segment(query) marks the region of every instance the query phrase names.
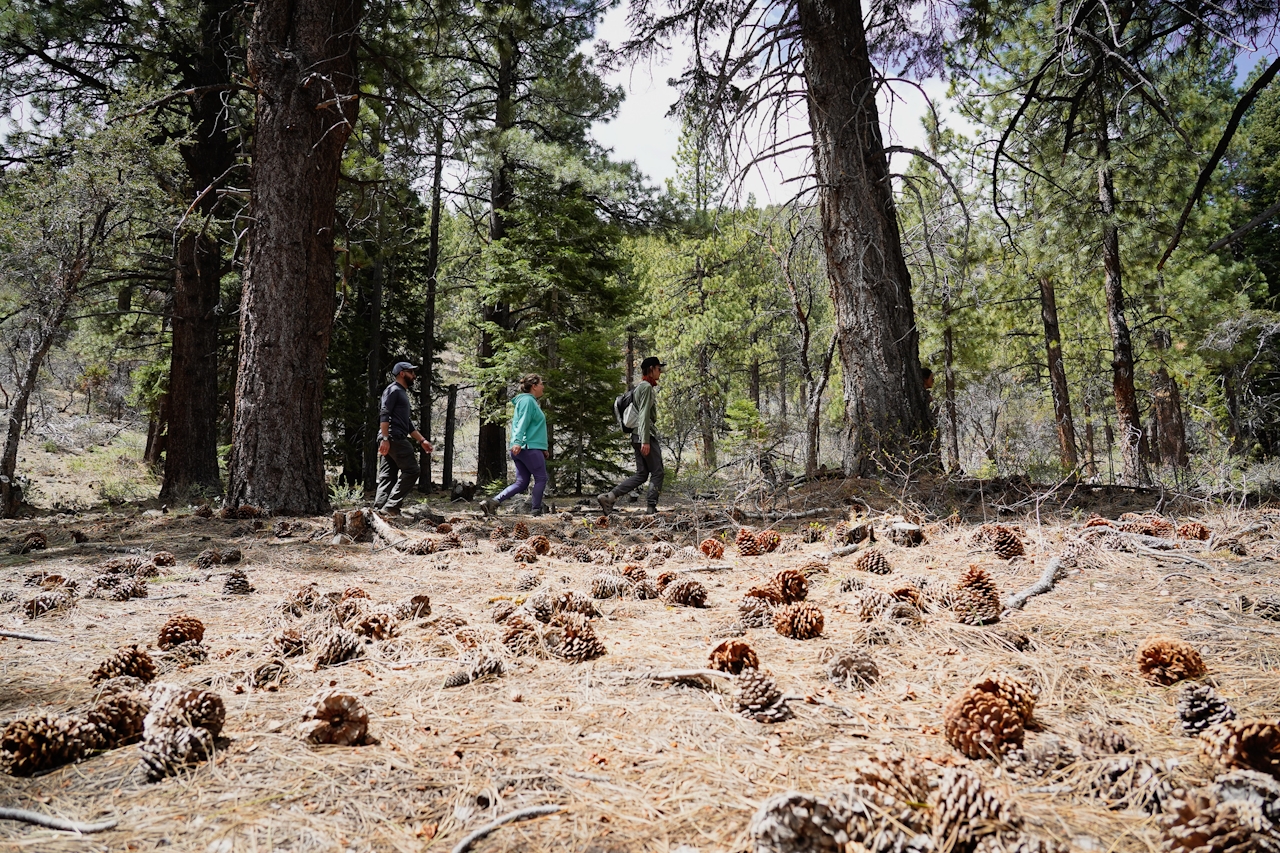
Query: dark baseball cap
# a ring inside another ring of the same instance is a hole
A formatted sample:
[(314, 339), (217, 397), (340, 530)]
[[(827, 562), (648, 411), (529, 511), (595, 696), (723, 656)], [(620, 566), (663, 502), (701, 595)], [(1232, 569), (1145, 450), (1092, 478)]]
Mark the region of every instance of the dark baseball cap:
[(404, 371), (410, 371), (417, 372), (418, 367), (408, 362), (401, 361), (395, 364), (391, 372), (392, 376), (397, 376)]
[(647, 372), (654, 367), (659, 367), (665, 369), (666, 365), (660, 361), (658, 357), (651, 356), (644, 359), (640, 364), (642, 373)]

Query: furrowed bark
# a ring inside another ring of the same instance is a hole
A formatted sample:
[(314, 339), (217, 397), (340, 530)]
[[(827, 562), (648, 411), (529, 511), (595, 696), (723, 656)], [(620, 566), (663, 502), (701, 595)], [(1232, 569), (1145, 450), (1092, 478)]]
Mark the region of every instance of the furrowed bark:
[(1039, 282), (1041, 298), (1042, 319), (1045, 335), (1048, 368), (1055, 414), (1055, 422), (1063, 469), (1068, 472), (1076, 470), (1078, 458), (1070, 399), (1062, 353), (1054, 283), (1048, 276), (1042, 276)]

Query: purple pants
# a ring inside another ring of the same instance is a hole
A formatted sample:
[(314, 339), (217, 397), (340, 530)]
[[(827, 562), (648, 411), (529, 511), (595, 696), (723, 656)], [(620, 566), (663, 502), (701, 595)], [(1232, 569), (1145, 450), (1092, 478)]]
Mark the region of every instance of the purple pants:
[(511, 454), (517, 473), (517, 480), (493, 499), (500, 504), (511, 497), (524, 492), (532, 479), (533, 485), (531, 497), (532, 509), (541, 509), (543, 495), (547, 482), (546, 461), (542, 450), (524, 447), (519, 454)]

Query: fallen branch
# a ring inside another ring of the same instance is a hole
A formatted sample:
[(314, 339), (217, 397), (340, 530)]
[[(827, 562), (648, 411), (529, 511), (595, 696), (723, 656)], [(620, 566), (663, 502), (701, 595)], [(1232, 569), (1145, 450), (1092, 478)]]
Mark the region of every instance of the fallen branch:
[(563, 810), (564, 806), (556, 805), (543, 805), (523, 808), (503, 816), (473, 832), (464, 838), (452, 849), (452, 853), (465, 853), (472, 845), (506, 824), (536, 817), (558, 813)]
[(823, 507), (800, 511), (753, 511), (735, 508), (731, 512), (734, 517), (740, 519), (747, 519), (780, 520), (795, 518), (807, 518), (836, 515), (843, 516), (848, 512), (845, 507)]
[(1179, 572), (1172, 572), (1161, 578), (1160, 583), (1164, 583), (1174, 578), (1182, 578), (1190, 582), (1194, 579), (1185, 573)]
[(698, 572), (707, 572), (730, 571), (734, 570), (734, 567), (729, 565), (710, 565), (708, 566), (697, 566), (684, 569), (682, 570), (687, 573)]
[(111, 829), (118, 825), (119, 820), (111, 820), (98, 823), (82, 823), (54, 817), (23, 809), (9, 808), (0, 808), (0, 820), (14, 820), (56, 830), (86, 834), (99, 832)]
[(1162, 559), (1174, 559), (1189, 563), (1207, 571), (1210, 570), (1210, 566), (1202, 561), (1184, 554), (1171, 551), (1162, 551), (1136, 544), (1137, 552), (1144, 553)]
[(819, 556), (823, 559), (829, 560), (833, 558), (847, 556), (856, 552), (865, 544), (869, 544), (870, 540), (864, 540), (862, 542), (855, 544), (838, 547), (825, 554)]
[(1053, 589), (1057, 581), (1065, 576), (1066, 567), (1062, 563), (1062, 558), (1058, 556), (1051, 559), (1038, 580), (1023, 590), (1008, 597), (1004, 604), (1006, 613), (1013, 610), (1021, 609), (1031, 597), (1047, 593)]
[(715, 670), (705, 669), (687, 669), (644, 674), (640, 677), (648, 680), (678, 683), (694, 683), (704, 687), (714, 687), (721, 680), (731, 680), (733, 676), (727, 673)]
[(58, 638), (20, 632), (4, 630), (0, 630), (0, 637), (38, 642), (49, 642), (56, 643), (63, 641)]

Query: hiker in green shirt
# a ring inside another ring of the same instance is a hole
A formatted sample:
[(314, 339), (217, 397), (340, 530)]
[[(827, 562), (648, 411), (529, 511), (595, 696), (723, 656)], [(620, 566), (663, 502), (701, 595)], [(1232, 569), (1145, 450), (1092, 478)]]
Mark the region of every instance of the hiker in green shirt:
[(656, 389), (665, 365), (656, 357), (650, 356), (641, 361), (642, 381), (636, 384), (632, 393), (632, 403), (636, 411), (636, 424), (631, 436), (636, 472), (613, 489), (598, 496), (597, 501), (606, 513), (611, 512), (617, 499), (625, 495), (649, 481), (647, 497), (647, 509), (650, 514), (657, 512), (657, 506), (664, 479), (663, 462), (657, 434)]
[(517, 480), (496, 496), (486, 498), (479, 504), (486, 515), (494, 515), (501, 504), (511, 497), (524, 493), (532, 480), (532, 515), (543, 515), (542, 501), (547, 481), (546, 460), (549, 456), (549, 451), (545, 416), (538, 403), (544, 391), (544, 382), (538, 374), (528, 374), (520, 380), (521, 392), (513, 398), (514, 414), (511, 427), (512, 443), (510, 454), (517, 471)]

